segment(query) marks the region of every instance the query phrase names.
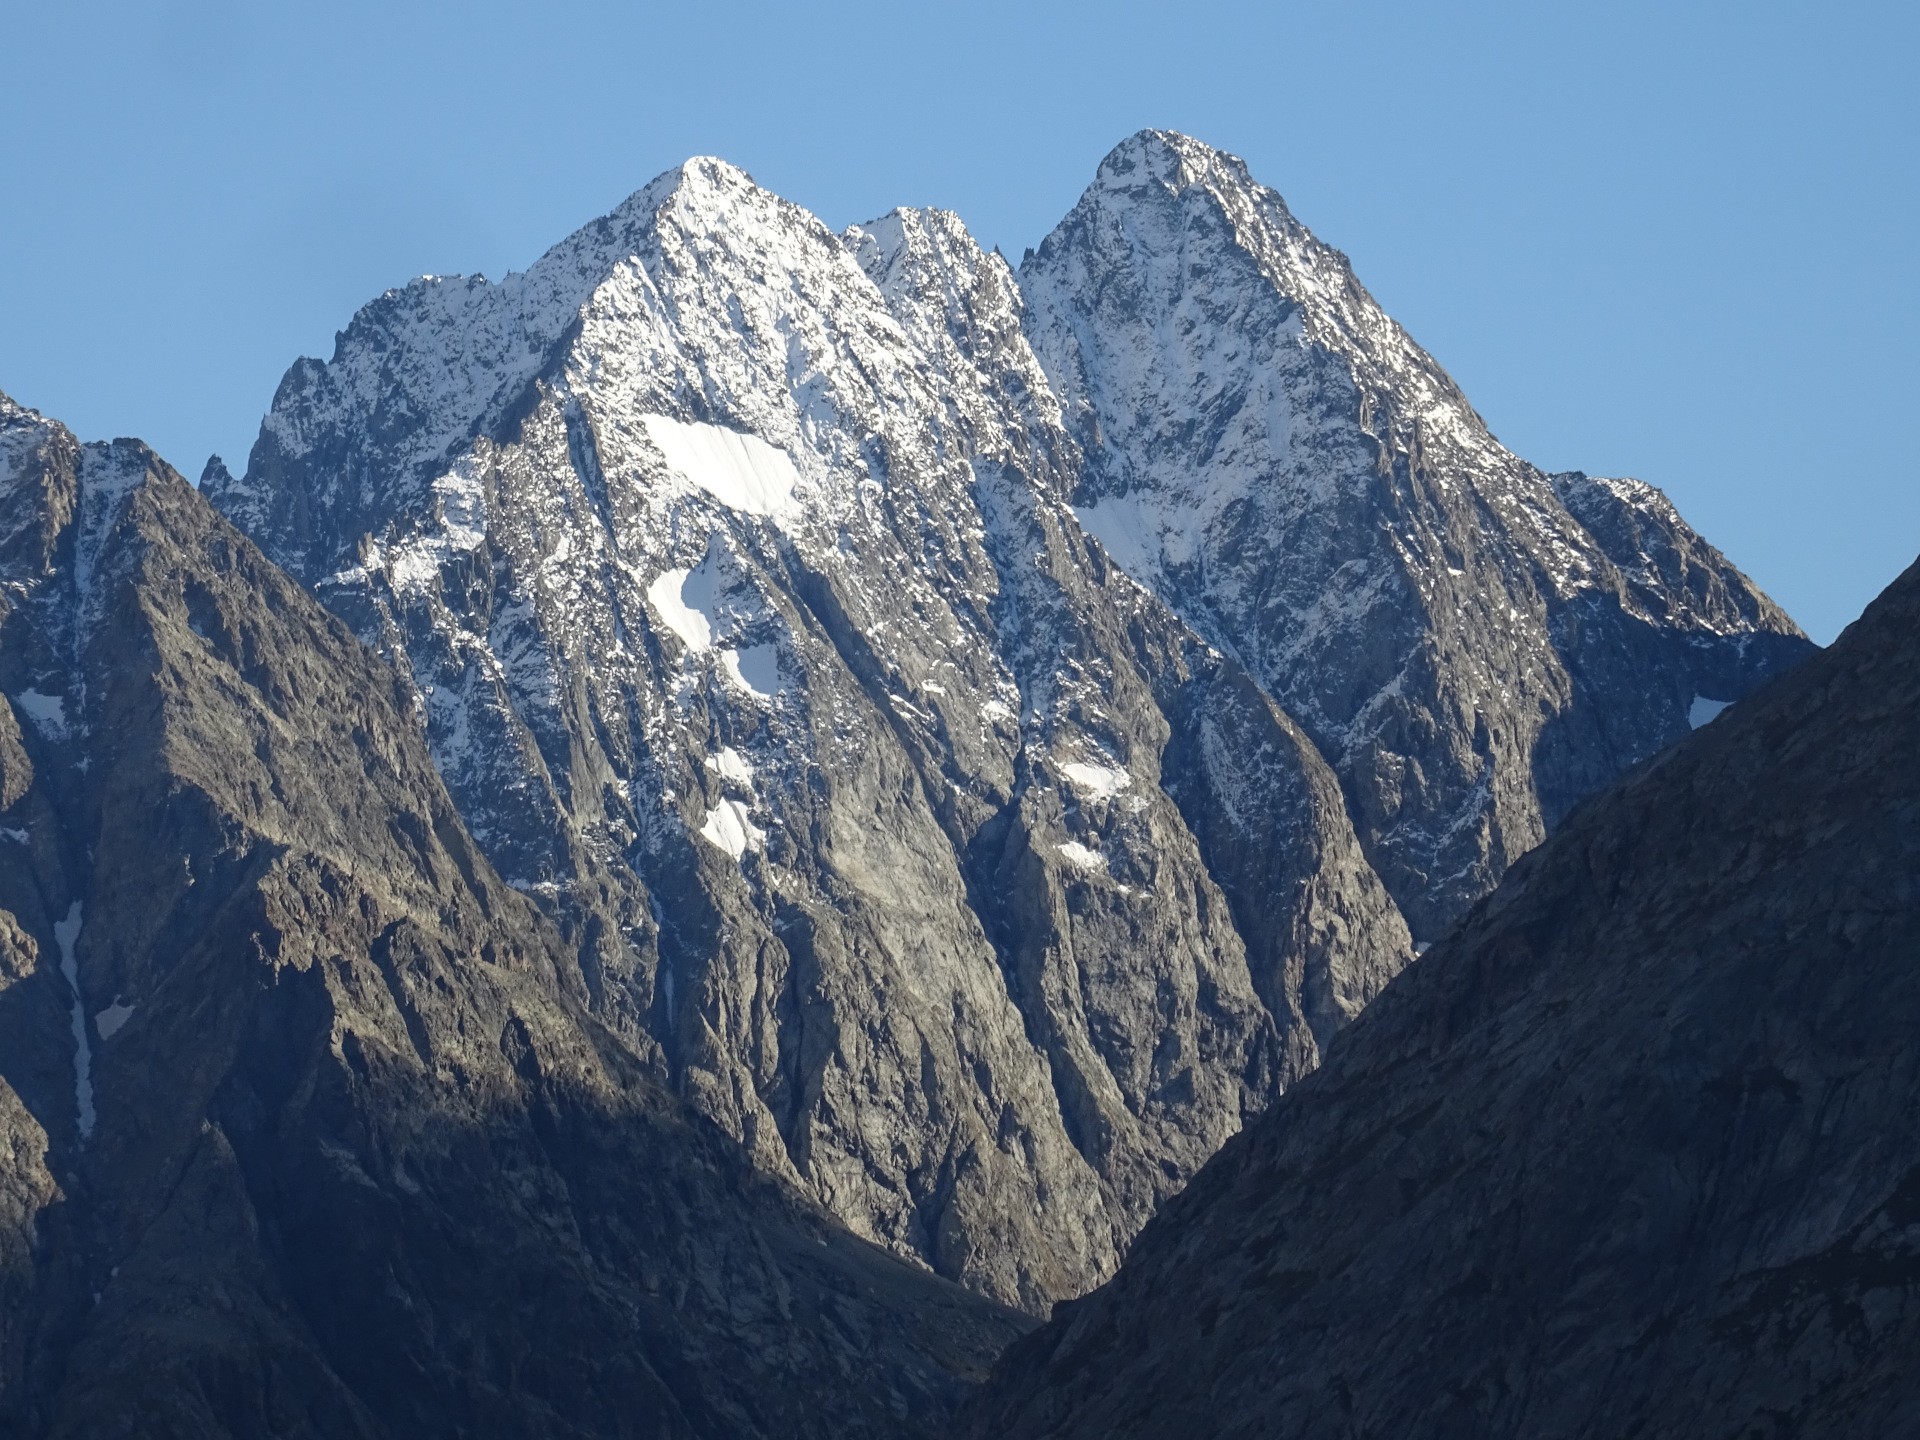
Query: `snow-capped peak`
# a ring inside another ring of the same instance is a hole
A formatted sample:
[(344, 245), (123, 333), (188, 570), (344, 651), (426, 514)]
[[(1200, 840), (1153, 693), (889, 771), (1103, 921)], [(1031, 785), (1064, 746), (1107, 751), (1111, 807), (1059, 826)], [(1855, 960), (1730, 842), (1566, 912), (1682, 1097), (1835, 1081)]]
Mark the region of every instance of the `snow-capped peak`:
[(1156, 183), (1175, 192), (1198, 184), (1220, 189), (1256, 189), (1249, 170), (1239, 157), (1217, 149), (1178, 131), (1145, 128), (1119, 143), (1103, 158), (1096, 173), (1095, 187), (1112, 192), (1125, 192), (1146, 183)]

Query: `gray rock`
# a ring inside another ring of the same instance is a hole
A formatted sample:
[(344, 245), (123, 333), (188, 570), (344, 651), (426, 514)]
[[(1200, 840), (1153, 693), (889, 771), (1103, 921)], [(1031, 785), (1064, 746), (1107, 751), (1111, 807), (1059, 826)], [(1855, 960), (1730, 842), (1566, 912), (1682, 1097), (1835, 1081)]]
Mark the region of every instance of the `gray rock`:
[(1591, 799), (1333, 1043), (1325, 1064), (1234, 1141), (1150, 1224), (1115, 1280), (1012, 1348), (958, 1431), (967, 1436), (1471, 1436), (1478, 1437), (1904, 1435), (1920, 1433), (1920, 1059), (1911, 1040), (1920, 999), (1920, 566), (1915, 566), (1833, 645)]
[(903, 210), (839, 236), (718, 160), (689, 161), (506, 280), (422, 279), (363, 308), (327, 360), (289, 370), (242, 477), (209, 468), (211, 498), (411, 678), (436, 762), (479, 845), (576, 947), (593, 1012), (756, 1157), (876, 1242), (1033, 1312), (1101, 1281), (1161, 1198), (1318, 1060), (1323, 1045), (1413, 954), (1402, 911), (1434, 936), (1577, 798), (1683, 731), (1696, 693), (1727, 700), (1811, 647), (1644, 486), (1541, 475), (1497, 446), (1442, 372), (1376, 309), (1345, 268), (1230, 160), (1174, 136), (1128, 143), (1017, 283), (948, 213)]

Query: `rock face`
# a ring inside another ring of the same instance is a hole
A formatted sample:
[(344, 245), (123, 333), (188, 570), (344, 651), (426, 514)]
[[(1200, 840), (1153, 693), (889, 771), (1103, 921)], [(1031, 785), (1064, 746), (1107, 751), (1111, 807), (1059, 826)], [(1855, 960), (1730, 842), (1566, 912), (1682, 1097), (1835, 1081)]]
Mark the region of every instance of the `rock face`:
[(691, 161), (506, 282), (426, 280), (380, 298), (354, 318), (331, 361), (290, 370), (243, 479), (209, 471), (213, 500), (414, 678), (436, 760), (476, 837), (503, 874), (550, 909), (582, 952), (595, 1014), (638, 1048), (656, 1049), (677, 1088), (751, 1150), (864, 1233), (988, 1294), (1035, 1310), (1098, 1282), (1161, 1198), (1318, 1057), (1318, 1046), (1411, 957), (1406, 927), (1359, 849), (1334, 774), (1271, 697), (1092, 546), (1067, 506), (1080, 460), (1022, 332), (1011, 273), (946, 214), (900, 212), (841, 237), (718, 161)]
[(1911, 1038), (1920, 1003), (1920, 566), (1906, 573), (1837, 643), (1585, 804), (1334, 1044), (1325, 1065), (1220, 1154), (1144, 1233), (1116, 1280), (1010, 1351), (961, 1433), (979, 1436), (1805, 1436), (1919, 1434), (1920, 1062)]
[(333, 358), (288, 371), (243, 478), (209, 467), (211, 498), (413, 680), (436, 762), (476, 839), (502, 873), (546, 908), (581, 955), (592, 1011), (755, 1156), (872, 1238), (994, 1297), (1035, 1310), (1100, 1281), (1162, 1197), (1319, 1059), (1320, 1048), (1413, 954), (1402, 911), (1433, 935), (1575, 798), (1683, 731), (1695, 694), (1730, 700), (1807, 642), (1644, 486), (1540, 475), (1498, 448), (1446, 378), (1234, 161), (1172, 136), (1128, 142), (1021, 282), (947, 213), (902, 211), (839, 236), (720, 161), (690, 161), (506, 281), (426, 279), (373, 301), (340, 336)]
[(90, 446), (0, 396), (0, 1034), (0, 1434), (67, 1436), (887, 1436), (923, 1432), (1023, 1322), (849, 1235), (651, 1079), (659, 1060), (596, 1019), (578, 956), (536, 906), (504, 883), (464, 829), (421, 739), (407, 685), (136, 441)]
[(1644, 483), (1544, 475), (1500, 446), (1449, 377), (1364, 291), (1343, 256), (1314, 238), (1237, 160), (1180, 135), (1146, 131), (1112, 151), (1084, 198), (1018, 271), (1033, 345), (1086, 459), (1072, 498), (1081, 522), (1191, 627), (1243, 666), (1300, 725), (1340, 776), (1363, 847), (1420, 939), (1435, 939), (1579, 798), (1686, 732), (1694, 699), (1731, 700), (1812, 649), (1799, 630)]

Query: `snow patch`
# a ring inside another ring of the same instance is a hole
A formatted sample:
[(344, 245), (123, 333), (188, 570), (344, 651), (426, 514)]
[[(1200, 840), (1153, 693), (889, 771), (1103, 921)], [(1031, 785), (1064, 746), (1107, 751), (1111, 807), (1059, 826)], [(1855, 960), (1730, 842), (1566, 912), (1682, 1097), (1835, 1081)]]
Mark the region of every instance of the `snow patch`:
[(1061, 767), (1063, 775), (1074, 785), (1094, 798), (1105, 800), (1114, 798), (1131, 786), (1132, 778), (1127, 771), (1115, 767), (1079, 762), (1071, 762)]
[(483, 479), (476, 473), (473, 456), (466, 455), (459, 458), (448, 472), (435, 480), (431, 486), (442, 520), (441, 534), (449, 547), (470, 552), (485, 542), (487, 522)]
[(1071, 864), (1083, 870), (1105, 872), (1107, 860), (1101, 853), (1077, 841), (1068, 841), (1056, 847), (1060, 855)]
[(720, 656), (725, 672), (733, 682), (763, 700), (773, 700), (782, 687), (782, 678), (778, 663), (776, 646), (768, 643), (737, 650), (723, 650)]
[(722, 799), (708, 814), (698, 833), (704, 839), (737, 860), (749, 850), (759, 848), (765, 841), (765, 833), (750, 821), (748, 806), (736, 800)]
[(74, 1058), (77, 1121), (81, 1142), (91, 1138), (97, 1119), (91, 1070), (92, 1062), (91, 1044), (78, 979), (75, 946), (83, 924), (82, 902), (74, 900), (64, 920), (55, 923), (54, 936), (60, 951), (60, 970), (72, 993), (70, 1017), (76, 1048)]
[(471, 554), (486, 542), (486, 510), (483, 480), (475, 470), (471, 454), (457, 460), (451, 469), (431, 482), (438, 528), (412, 536), (387, 551), (372, 544), (364, 564), (326, 576), (324, 583), (349, 584), (363, 580), (369, 569), (383, 568), (394, 590), (430, 592), (437, 585), (444, 566), (455, 554)]
[(651, 413), (640, 417), (649, 437), (678, 478), (735, 510), (748, 514), (773, 517), (791, 514), (795, 508), (791, 495), (800, 477), (788, 453), (755, 436), (713, 424), (681, 421)]
[(95, 1024), (102, 1041), (110, 1040), (125, 1024), (134, 1012), (135, 1006), (123, 1002), (116, 996), (115, 1002), (95, 1015)]
[(1127, 497), (1106, 498), (1093, 506), (1073, 507), (1082, 528), (1099, 542), (1118, 566), (1143, 585), (1158, 572), (1162, 548), (1159, 530), (1140, 506)]
[(66, 735), (68, 728), (64, 698), (45, 694), (32, 689), (27, 689), (12, 697), (15, 708), (25, 714), (41, 732), (52, 738), (59, 738)]
[(687, 583), (694, 573), (686, 569), (669, 569), (659, 576), (647, 587), (647, 598), (664, 623), (679, 637), (691, 652), (702, 652), (710, 646), (712, 632), (709, 617), (699, 607), (698, 602), (703, 599), (710, 605), (710, 595), (698, 593), (711, 587), (695, 584), (695, 595), (689, 596)]
[(724, 779), (743, 785), (750, 785), (754, 775), (753, 767), (739, 752), (727, 746), (705, 759), (706, 767), (716, 772)]
[(1726, 709), (1732, 702), (1712, 699), (1696, 694), (1691, 703), (1688, 714), (1690, 728), (1697, 729), (1710, 722)]

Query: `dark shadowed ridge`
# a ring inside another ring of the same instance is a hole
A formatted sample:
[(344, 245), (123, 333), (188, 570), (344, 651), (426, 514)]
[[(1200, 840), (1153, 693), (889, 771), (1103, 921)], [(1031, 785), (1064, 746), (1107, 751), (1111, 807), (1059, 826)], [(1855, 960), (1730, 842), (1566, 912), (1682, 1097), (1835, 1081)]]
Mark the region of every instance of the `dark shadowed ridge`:
[(960, 1428), (966, 1436), (1858, 1436), (1920, 1433), (1920, 1048), (1920, 566), (1900, 578), (1834, 645), (1592, 799), (1335, 1042), (1328, 1062), (1212, 1162), (1146, 1231), (1115, 1280), (1012, 1349)]

